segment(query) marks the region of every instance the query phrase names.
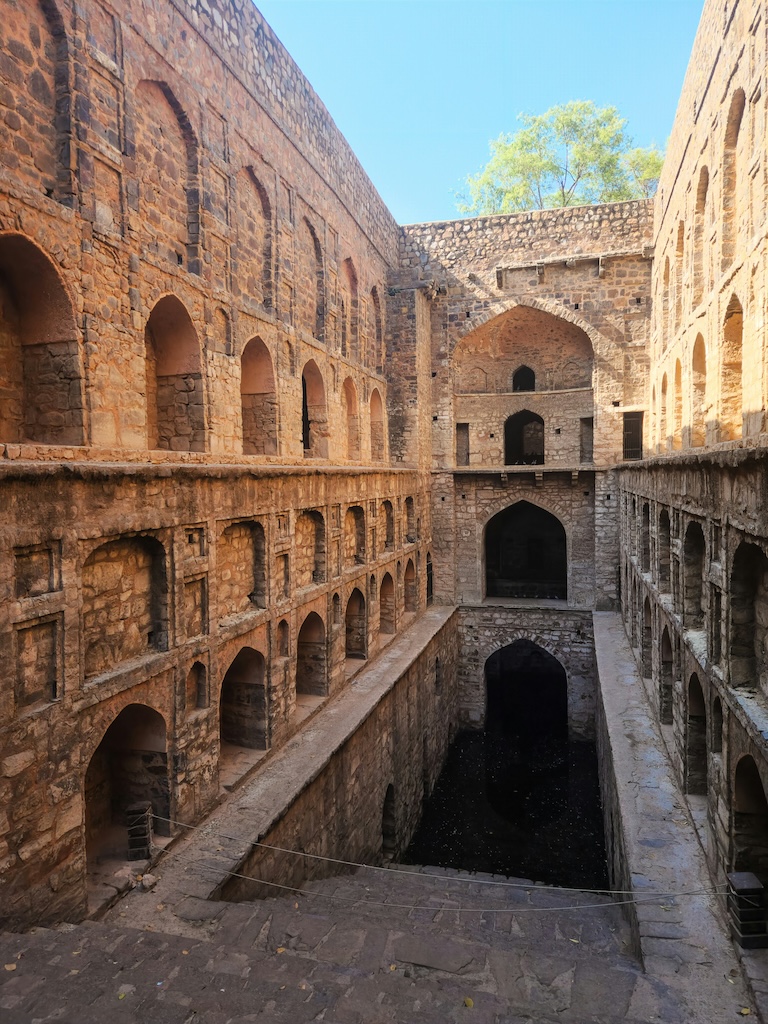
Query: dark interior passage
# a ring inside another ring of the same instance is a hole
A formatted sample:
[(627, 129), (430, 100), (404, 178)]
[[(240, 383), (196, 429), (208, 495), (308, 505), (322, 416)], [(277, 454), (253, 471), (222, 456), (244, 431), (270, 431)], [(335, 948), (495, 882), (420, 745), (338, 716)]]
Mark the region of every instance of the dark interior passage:
[(494, 516), (487, 525), (485, 543), (486, 565), (486, 592), (488, 596), (542, 599), (567, 599), (567, 550), (565, 530), (559, 520), (549, 512), (526, 501), (520, 501)]
[(607, 871), (595, 744), (568, 739), (566, 673), (557, 660), (532, 642), (522, 640), (494, 654), (486, 663), (487, 711), (485, 731), (460, 733), (450, 750), (442, 772), (405, 857), (405, 861), (496, 873), (562, 885), (589, 888), (607, 887)]
[(165, 721), (159, 713), (146, 706), (134, 704), (125, 708), (107, 731), (91, 759), (86, 775), (85, 788), (86, 844), (89, 865), (103, 858), (129, 856), (128, 828), (131, 808), (150, 806), (154, 816), (150, 824), (154, 832), (163, 835), (170, 835), (170, 806)]

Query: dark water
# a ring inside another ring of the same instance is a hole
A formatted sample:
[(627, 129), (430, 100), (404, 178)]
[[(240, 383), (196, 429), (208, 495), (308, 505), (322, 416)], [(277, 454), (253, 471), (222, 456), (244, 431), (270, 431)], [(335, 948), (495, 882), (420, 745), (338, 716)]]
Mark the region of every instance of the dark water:
[(546, 883), (581, 888), (608, 887), (595, 746), (587, 742), (570, 742), (565, 736), (551, 735), (521, 737), (473, 731), (460, 733), (455, 740), (413, 840), (402, 859), (407, 863), (428, 864), (528, 878)]

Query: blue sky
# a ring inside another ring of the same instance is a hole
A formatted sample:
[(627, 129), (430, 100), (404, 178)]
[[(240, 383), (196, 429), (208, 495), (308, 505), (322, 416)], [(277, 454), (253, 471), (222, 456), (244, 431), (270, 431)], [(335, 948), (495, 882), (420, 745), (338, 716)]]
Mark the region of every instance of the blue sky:
[(700, 0), (455, 0), (256, 0), (261, 11), (319, 95), (398, 222), (406, 223), (456, 218), (454, 193), (488, 160), (488, 140), (516, 128), (518, 112), (535, 114), (572, 99), (591, 99), (599, 105), (615, 105), (628, 122), (628, 131), (637, 145), (666, 144), (702, 6)]

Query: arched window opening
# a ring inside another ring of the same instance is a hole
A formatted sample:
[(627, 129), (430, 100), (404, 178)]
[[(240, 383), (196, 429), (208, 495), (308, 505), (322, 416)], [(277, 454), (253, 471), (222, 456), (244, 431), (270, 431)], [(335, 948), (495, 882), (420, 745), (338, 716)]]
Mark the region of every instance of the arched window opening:
[(730, 681), (732, 686), (758, 689), (768, 693), (768, 655), (765, 650), (768, 643), (768, 560), (762, 550), (753, 544), (741, 543), (735, 553), (730, 583), (731, 599), (730, 644)]
[(661, 662), (660, 669), (659, 717), (662, 724), (672, 724), (673, 718), (673, 681), (674, 670), (673, 651), (668, 630), (665, 625), (662, 635), (660, 658)]
[(368, 657), (368, 617), (366, 611), (366, 599), (356, 587), (349, 596), (344, 620), (346, 627), (346, 637), (344, 645), (344, 652), (347, 657), (363, 658)]
[(267, 606), (266, 545), (264, 527), (259, 523), (247, 521), (231, 524), (222, 533), (217, 552), (218, 597), (219, 605), (224, 616), (237, 615)]
[(683, 411), (682, 378), (682, 370), (680, 360), (677, 360), (675, 364), (674, 389), (674, 419), (672, 443), (673, 449), (678, 450), (682, 448)]
[(405, 500), (406, 526), (406, 543), (413, 543), (417, 541), (415, 515), (413, 498), (409, 496)]
[(374, 388), (371, 394), (370, 403), (370, 430), (371, 460), (380, 462), (385, 460), (385, 436), (383, 403), (378, 389)]
[(397, 850), (397, 836), (394, 787), (390, 783), (386, 791), (382, 813), (382, 863), (387, 864), (394, 860)]
[(416, 575), (413, 560), (409, 558), (407, 562), (404, 577), (404, 603), (406, 613), (415, 613), (418, 608), (418, 595)]
[(200, 662), (194, 662), (187, 676), (185, 690), (185, 700), (186, 710), (188, 714), (198, 710), (205, 709), (208, 705), (207, 671), (204, 665)]
[(732, 98), (726, 123), (724, 143), (722, 189), (722, 252), (721, 271), (727, 270), (734, 258), (735, 254), (738, 225), (739, 176), (738, 155), (740, 130), (745, 104), (745, 92), (739, 88), (735, 92)]
[(427, 605), (432, 605), (434, 594), (433, 567), (431, 554), (427, 551), (426, 560), (426, 601)]
[(326, 696), (328, 692), (328, 671), (325, 626), (319, 615), (311, 611), (303, 623), (298, 636), (297, 646), (296, 695), (319, 696)]
[(735, 772), (733, 802), (734, 813), (733, 838), (733, 870), (739, 872), (753, 872), (764, 885), (768, 885), (768, 803), (759, 769), (752, 756), (746, 755), (739, 760)]
[(111, 541), (96, 548), (85, 561), (82, 572), (82, 633), (85, 677), (99, 675), (130, 659), (168, 648), (166, 565), (164, 547), (153, 537), (139, 536)]
[(325, 528), (323, 516), (315, 510), (302, 513), (297, 519), (295, 531), (294, 582), (298, 589), (325, 581), (326, 559)]
[(99, 870), (101, 862), (113, 860), (148, 860), (157, 835), (169, 837), (171, 812), (165, 720), (157, 711), (144, 705), (131, 704), (124, 708), (107, 730), (89, 762), (84, 786), (86, 852), (89, 871)]
[(328, 458), (328, 439), (329, 431), (324, 383), (321, 373), (313, 359), (305, 365), (302, 375), (302, 435), (304, 455), (308, 457)]
[(0, 442), (84, 445), (84, 403), (80, 349), (74, 309), (56, 268), (46, 255), (21, 234), (0, 233)]
[(241, 368), (241, 394), (243, 453), (255, 455), (276, 455), (278, 450), (277, 398), (272, 358), (264, 342), (259, 338), (253, 338), (246, 346), (243, 352)]
[(554, 515), (526, 501), (521, 501), (504, 510), (491, 519), (486, 528), (485, 546), (486, 562), (486, 592), (489, 597), (501, 597), (566, 600), (567, 596), (567, 548), (565, 530), (560, 522)]
[(278, 656), (283, 658), (289, 656), (290, 634), (290, 627), (288, 621), (283, 619), (278, 623), (277, 636), (277, 644)]
[(344, 567), (347, 568), (364, 563), (366, 558), (366, 539), (365, 516), (363, 509), (359, 506), (352, 506), (346, 510), (344, 522)]
[(222, 744), (260, 750), (264, 750), (268, 747), (265, 672), (265, 659), (261, 653), (249, 647), (244, 647), (237, 655), (226, 672), (222, 683), (220, 702), (220, 731)]
[(704, 627), (704, 577), (706, 545), (702, 528), (697, 522), (690, 522), (686, 531), (683, 552), (684, 598), (683, 618), (684, 624), (687, 628), (699, 630)]
[(697, 189), (694, 219), (693, 266), (693, 308), (701, 303), (705, 288), (705, 280), (704, 265), (708, 242), (705, 237), (706, 221), (706, 208), (709, 183), (709, 173), (707, 167), (702, 167), (700, 171)]
[(646, 502), (642, 507), (641, 542), (641, 567), (644, 572), (650, 572), (650, 505)]
[(393, 578), (389, 573), (385, 573), (381, 583), (379, 604), (380, 608), (380, 632), (384, 634), (394, 634), (396, 631), (396, 613), (395, 590)]
[(351, 378), (347, 377), (344, 382), (342, 390), (342, 398), (345, 424), (346, 428), (346, 458), (351, 460), (360, 458), (359, 411), (357, 392), (355, 385)]
[(686, 792), (695, 795), (705, 795), (707, 791), (707, 738), (706, 705), (701, 685), (698, 677), (695, 673), (689, 678), (686, 726), (686, 755), (685, 770)]
[(722, 440), (734, 440), (742, 437), (742, 354), (743, 310), (738, 298), (734, 295), (728, 304), (723, 331), (721, 386), (721, 410), (720, 433)]
[(712, 752), (718, 754), (722, 753), (723, 747), (723, 726), (724, 728), (722, 703), (720, 697), (715, 697), (712, 709)]
[(671, 588), (671, 530), (669, 514), (666, 509), (662, 509), (659, 515), (658, 542), (658, 569), (659, 589), (661, 593), (669, 593)]
[(526, 366), (521, 366), (514, 372), (512, 382), (512, 388), (513, 392), (531, 392), (535, 391), (535, 372), (530, 368)]
[(381, 544), (383, 552), (394, 550), (394, 513), (392, 504), (388, 499), (381, 503), (380, 512)]
[(539, 465), (544, 463), (544, 421), (540, 415), (524, 410), (509, 417), (505, 422), (504, 431), (505, 465)]
[(652, 615), (650, 601), (646, 598), (643, 605), (643, 624), (641, 642), (641, 665), (643, 677), (650, 680), (653, 674), (652, 663), (652, 648), (653, 638)]
[(692, 363), (692, 413), (691, 446), (700, 447), (706, 445), (706, 351), (704, 340), (701, 334), (698, 334), (694, 344)]
[(174, 451), (203, 451), (205, 447), (205, 426), (204, 395), (200, 348), (197, 333), (183, 304), (172, 294), (161, 299), (153, 308), (145, 329), (147, 428), (147, 448)]

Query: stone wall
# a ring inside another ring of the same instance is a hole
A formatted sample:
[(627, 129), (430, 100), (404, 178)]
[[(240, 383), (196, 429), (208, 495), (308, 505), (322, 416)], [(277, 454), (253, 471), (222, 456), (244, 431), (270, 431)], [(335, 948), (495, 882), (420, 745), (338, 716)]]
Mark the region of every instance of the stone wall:
[[(426, 605), (425, 541), (407, 541), (406, 498), (412, 498), (425, 536), (431, 518), (424, 479), (409, 471), (307, 474), (274, 470), (255, 478), (247, 468), (177, 467), (171, 479), (162, 467), (74, 466), (69, 470), (13, 461), (2, 466), (2, 484), (9, 502), (0, 555), (4, 585), (0, 642), (13, 679), (1, 698), (2, 752), (0, 786), (7, 809), (0, 837), (3, 855), (2, 917), (16, 923), (81, 915), (84, 902), (83, 780), (92, 756), (107, 728), (130, 705), (145, 704), (162, 714), (166, 730), (172, 818), (193, 822), (217, 798), (220, 743), (222, 682), (242, 651), (251, 649), (264, 659), (265, 710), (253, 703), (254, 745), (279, 746), (298, 728), (297, 689), (327, 697), (346, 684), (343, 609), (355, 589), (365, 596), (366, 655), (371, 658)], [(361, 510), (366, 559), (344, 567), (338, 554), (328, 559), (326, 571), (302, 581), (291, 570), (285, 578), (282, 558), (295, 566), (301, 559), (302, 536), (295, 526), (311, 512), (326, 551), (340, 553), (345, 512), (350, 506)], [(385, 500), (392, 506), (392, 545), (383, 549), (373, 541), (377, 528), (387, 534)], [(322, 676), (309, 683), (302, 667), (311, 647)], [(302, 627), (313, 618), (322, 631), (300, 643)]]
[[(355, 732), (291, 804), (277, 824), (258, 840), (266, 845), (323, 857), (378, 864), (397, 857), (405, 850), (420, 819), (424, 799), (430, 794), (456, 730), (458, 703), (457, 666), (460, 659), (457, 617), (454, 613), (416, 657), (405, 672), (392, 681), (386, 693)], [(236, 868), (239, 873), (283, 885), (294, 886), (339, 872), (338, 865), (254, 847)], [(252, 899), (275, 894), (273, 887), (230, 877), (213, 896), (233, 900)], [(385, 823), (385, 801), (389, 789), (393, 818)]]
[(460, 643), (459, 656), (459, 721), (465, 727), (484, 728), (486, 705), (485, 663), (494, 652), (521, 639), (530, 640), (556, 658), (565, 669), (567, 682), (568, 720), (569, 736), (579, 739), (594, 739), (596, 687), (594, 656), (594, 642), (591, 611), (560, 610), (538, 606), (531, 601), (526, 608), (521, 602), (514, 608), (489, 603), (475, 606), (464, 606), (459, 609)]
[[(742, 799), (736, 780), (737, 767), (748, 755), (768, 789), (768, 748), (764, 734), (766, 605), (763, 579), (768, 563), (768, 546), (763, 515), (766, 465), (765, 452), (736, 450), (705, 458), (679, 455), (620, 472), (622, 552), (622, 604), (626, 627), (636, 651), (654, 711), (665, 734), (677, 776), (707, 831), (707, 853), (713, 874), (719, 879), (737, 863), (741, 850), (736, 825)], [(703, 558), (690, 557), (691, 536), (704, 536)], [(701, 613), (691, 618), (692, 595)]]

